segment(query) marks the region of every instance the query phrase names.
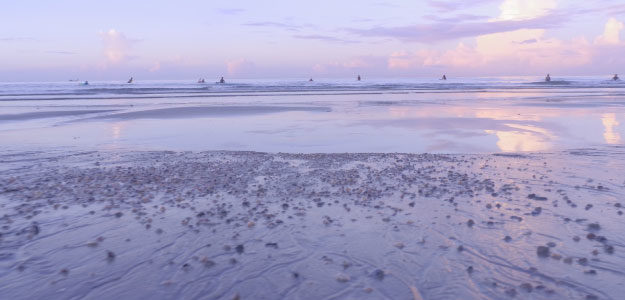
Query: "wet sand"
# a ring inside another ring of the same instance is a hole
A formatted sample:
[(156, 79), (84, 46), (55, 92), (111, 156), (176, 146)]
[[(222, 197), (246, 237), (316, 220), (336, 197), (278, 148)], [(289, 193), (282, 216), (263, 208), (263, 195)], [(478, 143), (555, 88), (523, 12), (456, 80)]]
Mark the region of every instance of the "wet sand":
[(50, 118), (78, 116), (91, 114), (108, 113), (116, 111), (114, 110), (66, 110), (64, 111), (55, 110), (51, 111), (31, 112), (24, 113), (12, 114), (0, 114), (0, 121), (23, 121), (28, 120)]
[(166, 94), (147, 94), (139, 98), (124, 93), (126, 88), (109, 91), (118, 94), (116, 98), (102, 91), (92, 99), (67, 97), (62, 99), (32, 100), (29, 95), (0, 97), (0, 149), (25, 150), (60, 147), (82, 150), (98, 150), (102, 149), (196, 151), (219, 150), (303, 153), (377, 152), (436, 153), (492, 153), (497, 152), (556, 151), (624, 144), (625, 97), (619, 88), (530, 89), (442, 90), (381, 90), (364, 94), (329, 91), (325, 94), (308, 94), (286, 89), (278, 95), (267, 92), (210, 93), (204, 97), (189, 97), (185, 89), (172, 91)]
[(0, 294), (9, 299), (139, 299), (281, 299), (509, 299), (619, 299), (625, 292), (625, 237), (623, 233), (625, 202), (625, 152), (622, 146), (549, 153), (474, 155), (396, 154), (272, 154), (252, 152), (127, 152), (105, 151), (71, 152), (66, 149), (24, 152), (0, 151)]
[(119, 119), (123, 120), (144, 119), (158, 119), (181, 118), (185, 119), (197, 117), (216, 117), (239, 116), (264, 114), (286, 112), (327, 112), (332, 110), (328, 107), (300, 106), (237, 106), (229, 105), (227, 106), (199, 106), (173, 107), (157, 109), (142, 110), (120, 113), (106, 115), (92, 118), (95, 119)]

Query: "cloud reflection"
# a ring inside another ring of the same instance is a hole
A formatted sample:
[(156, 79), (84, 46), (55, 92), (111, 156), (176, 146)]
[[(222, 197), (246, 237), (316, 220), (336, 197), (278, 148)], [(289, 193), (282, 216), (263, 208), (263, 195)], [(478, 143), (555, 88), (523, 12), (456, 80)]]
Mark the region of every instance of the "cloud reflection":
[[(504, 125), (514, 130), (485, 130), (486, 133), (498, 136), (497, 147), (504, 152), (535, 151), (542, 151), (550, 149), (552, 145), (550, 141), (555, 138), (554, 134), (546, 129), (533, 125), (513, 123), (508, 123)], [(475, 113), (478, 118), (487, 118), (492, 120), (529, 121), (538, 122), (542, 120), (537, 113), (525, 113), (521, 114), (516, 110), (498, 109), (479, 110)]]
[[(475, 130), (497, 136), (496, 146), (503, 152), (540, 151), (550, 150), (553, 146), (552, 141), (557, 137), (555, 133), (541, 126), (542, 122), (541, 113), (531, 109), (527, 110), (496, 108), (485, 108), (477, 109), (473, 107), (448, 107), (421, 109), (410, 107), (389, 107), (390, 116), (394, 119), (412, 119), (404, 121), (413, 127), (428, 128), (440, 133), (442, 129), (447, 135), (451, 131), (457, 131), (459, 135), (467, 135), (466, 131)], [(395, 121), (396, 126), (402, 122)], [(458, 130), (460, 126), (464, 131)]]
[(619, 124), (614, 113), (608, 113), (602, 115), (601, 119), (605, 129), (603, 136), (606, 143), (611, 144), (621, 144), (621, 138), (620, 134), (617, 130)]
[(501, 151), (506, 152), (538, 151), (542, 151), (550, 149), (552, 146), (550, 142), (550, 137), (540, 132), (541, 128), (537, 128), (537, 131), (503, 131), (485, 130), (486, 133), (493, 134), (498, 137), (497, 146)]
[(113, 123), (111, 126), (111, 135), (113, 140), (118, 140), (121, 138), (122, 132), (124, 125), (123, 123)]

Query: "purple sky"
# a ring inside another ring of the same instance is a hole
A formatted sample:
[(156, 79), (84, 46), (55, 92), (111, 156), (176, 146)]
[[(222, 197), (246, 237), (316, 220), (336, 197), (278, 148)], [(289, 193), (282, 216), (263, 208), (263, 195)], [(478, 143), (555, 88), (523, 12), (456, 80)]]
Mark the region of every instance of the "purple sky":
[(547, 73), (566, 75), (591, 75), (625, 73), (625, 3), (621, 0), (508, 0), (344, 1), (317, 0), (312, 2), (276, 0), (270, 2), (247, 0), (217, 1), (184, 0), (122, 1), (118, 0), (91, 2), (69, 0), (47, 1), (22, 0), (9, 2), (0, 6), (0, 81), (89, 79), (94, 80), (118, 79), (130, 76), (147, 79), (189, 79), (202, 77), (259, 78), (350, 77), (357, 73), (372, 77), (438, 76), (443, 73), (460, 76), (535, 75)]

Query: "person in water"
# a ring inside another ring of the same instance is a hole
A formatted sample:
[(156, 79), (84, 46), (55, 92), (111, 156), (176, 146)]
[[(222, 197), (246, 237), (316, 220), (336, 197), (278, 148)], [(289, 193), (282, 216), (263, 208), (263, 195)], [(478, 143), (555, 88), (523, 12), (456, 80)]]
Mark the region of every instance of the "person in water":
[(361, 77), (359, 74), (357, 77), (357, 81), (361, 81)]
[(221, 77), (219, 81), (219, 83), (223, 84), (224, 83), (225, 83), (224, 77)]
[(313, 79), (311, 78), (310, 77), (309, 82), (313, 82)]
[(89, 83), (90, 82), (86, 81), (82, 84), (85, 85), (89, 85)]
[(447, 79), (446, 75), (443, 75), (441, 79), (442, 80), (447, 80)]
[(198, 81), (198, 83), (205, 83), (205, 80), (202, 78), (201, 77)]
[(127, 82), (128, 84), (133, 83), (133, 77), (131, 77)]
[(550, 74), (547, 74), (546, 78), (545, 76), (545, 82), (551, 82), (551, 79)]
[(612, 79), (615, 81), (619, 80), (619, 78), (618, 74), (614, 74), (614, 77)]

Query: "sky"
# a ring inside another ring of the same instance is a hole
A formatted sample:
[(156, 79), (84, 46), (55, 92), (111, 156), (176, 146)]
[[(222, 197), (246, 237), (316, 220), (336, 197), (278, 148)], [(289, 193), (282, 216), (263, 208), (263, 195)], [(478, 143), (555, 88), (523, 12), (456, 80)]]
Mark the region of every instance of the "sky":
[(564, 75), (606, 75), (625, 72), (625, 0), (415, 0), (390, 1), (378, 0), (320, 0), (310, 1), (274, 0), (269, 1), (247, 0), (214, 1), (210, 0), (91, 1), (59, 0), (0, 0), (0, 81), (58, 81), (70, 79), (113, 80), (132, 76), (141, 79), (237, 78), (266, 78), (351, 77), (361, 73), (364, 77), (427, 77), (445, 74), (456, 76), (504, 76), (557, 74)]

